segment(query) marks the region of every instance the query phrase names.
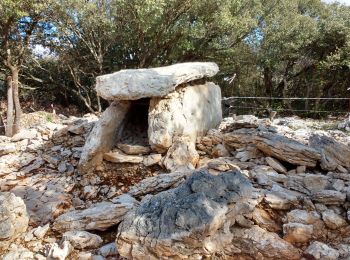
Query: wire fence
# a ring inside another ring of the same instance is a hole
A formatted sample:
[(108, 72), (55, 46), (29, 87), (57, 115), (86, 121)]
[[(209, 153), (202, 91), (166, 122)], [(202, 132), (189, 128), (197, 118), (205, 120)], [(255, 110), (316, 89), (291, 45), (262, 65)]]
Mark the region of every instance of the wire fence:
[[(337, 97), (333, 98), (328, 98), (320, 97), (322, 98), (304, 97), (270, 97), (256, 96), (258, 97), (250, 96), (235, 96), (231, 97), (223, 97), (221, 101), (240, 100), (295, 100), (349, 100), (349, 105), (346, 111), (325, 110), (303, 109), (279, 108), (281, 107), (258, 106), (230, 105), (229, 108), (232, 109), (239, 109), (252, 110), (250, 109), (259, 110), (267, 110), (271, 109), (275, 111), (291, 112), (304, 113), (318, 113), (339, 114), (343, 114), (345, 115), (350, 114), (350, 98), (341, 98)], [(5, 123), (4, 125), (0, 125), (0, 129), (6, 128), (7, 126)], [(18, 124), (13, 124), (14, 126)]]
[(256, 99), (273, 100), (350, 100), (350, 98), (315, 98), (297, 97), (286, 98), (284, 97), (250, 97), (252, 96), (243, 97), (239, 96), (241, 97), (236, 96), (238, 97), (224, 97), (223, 100), (240, 99)]
[[(235, 112), (240, 112), (237, 110), (254, 110), (255, 112), (263, 110), (271, 110), (279, 112), (291, 113), (318, 114), (332, 114), (343, 115), (349, 114), (350, 110), (350, 98), (344, 97), (332, 97), (334, 98), (322, 97), (318, 98), (312, 97), (277, 97), (255, 96), (235, 96), (231, 97), (225, 97), (222, 99), (224, 103), (229, 104), (229, 110), (235, 110)], [(304, 101), (307, 102), (308, 100), (313, 101), (325, 101), (324, 104), (327, 103), (327, 106), (323, 107), (318, 104), (314, 106), (314, 109), (308, 109), (313, 106), (310, 104), (302, 104), (298, 102), (297, 108), (293, 108), (292, 103), (294, 101)], [(266, 104), (266, 101), (269, 101), (269, 104)], [(287, 103), (284, 101), (290, 101)], [(250, 105), (254, 104), (255, 106)]]

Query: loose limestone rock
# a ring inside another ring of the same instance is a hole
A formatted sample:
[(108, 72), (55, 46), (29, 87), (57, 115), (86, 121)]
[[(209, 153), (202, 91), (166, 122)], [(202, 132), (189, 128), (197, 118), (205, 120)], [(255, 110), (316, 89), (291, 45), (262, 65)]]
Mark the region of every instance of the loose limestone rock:
[(309, 139), (310, 146), (320, 151), (321, 155), (321, 165), (322, 169), (327, 170), (333, 170), (337, 169), (338, 165), (346, 167), (348, 169), (350, 169), (350, 147), (344, 144), (338, 142), (332, 138), (324, 135), (312, 135)]
[(149, 154), (151, 150), (150, 147), (139, 145), (133, 145), (120, 143), (116, 146), (125, 153), (129, 155), (140, 155)]
[(7, 247), (12, 240), (18, 237), (25, 232), (28, 226), (29, 221), (29, 217), (27, 212), (26, 207), (22, 199), (16, 196), (12, 193), (6, 192), (1, 192), (0, 195), (0, 251)]
[(305, 250), (304, 255), (310, 259), (317, 260), (334, 260), (338, 259), (339, 255), (339, 252), (336, 250), (323, 243), (317, 241), (313, 241), (310, 246)]
[(8, 253), (4, 255), (0, 255), (2, 260), (30, 260), (34, 259), (34, 255), (33, 252), (32, 252), (20, 245), (12, 244), (10, 248)]
[(326, 205), (340, 205), (344, 202), (346, 198), (346, 194), (342, 193), (338, 191), (332, 190), (323, 190), (316, 192), (312, 195), (312, 199), (316, 202), (322, 203)]
[(81, 249), (95, 249), (99, 247), (102, 243), (103, 241), (101, 237), (95, 234), (90, 233), (85, 231), (68, 231), (63, 234), (62, 239), (64, 241), (69, 241), (74, 248)]
[(139, 163), (143, 162), (143, 157), (141, 156), (131, 155), (127, 155), (122, 153), (118, 151), (113, 151), (106, 153), (103, 155), (103, 159), (110, 162), (117, 163)]
[(71, 230), (99, 230), (103, 231), (114, 225), (118, 224), (122, 219), (125, 214), (138, 202), (129, 195), (121, 195), (114, 200), (115, 203), (109, 202), (102, 202), (94, 204), (90, 207), (86, 209), (82, 210), (74, 210), (66, 213), (58, 217), (54, 222), (53, 229), (60, 232), (63, 232)]
[(162, 155), (160, 154), (151, 154), (147, 156), (144, 156), (143, 160), (143, 164), (148, 167), (149, 166), (155, 165), (157, 164), (161, 161), (162, 157)]
[(322, 218), (326, 226), (331, 229), (338, 229), (347, 225), (347, 223), (344, 218), (337, 214), (332, 210), (327, 210), (323, 212), (322, 213)]
[(197, 164), (199, 159), (199, 155), (195, 148), (195, 143), (191, 141), (191, 139), (186, 136), (184, 136), (176, 139), (173, 144), (168, 151), (163, 161), (163, 165), (169, 170), (173, 172), (174, 171), (190, 169), (194, 169)]
[(240, 172), (227, 172), (214, 176), (204, 171), (194, 173), (183, 183), (179, 187), (150, 196), (145, 197), (141, 202), (140, 206), (127, 213), (119, 227), (116, 243), (121, 256), (131, 259), (144, 259), (151, 255), (155, 258), (200, 258), (200, 256), (210, 256), (216, 253), (227, 251), (232, 243), (233, 236), (228, 229), (230, 225), (234, 224), (236, 218), (242, 220), (253, 208), (249, 209), (248, 199), (252, 196), (253, 187), (243, 176)]
[(46, 255), (48, 260), (65, 260), (70, 254), (73, 250), (73, 248), (69, 241), (63, 241), (63, 242), (60, 247), (57, 243), (51, 244), (46, 253)]
[(278, 172), (283, 173), (287, 173), (287, 170), (280, 162), (275, 159), (270, 157), (266, 157), (265, 159), (268, 165), (270, 166)]
[(214, 63), (204, 62), (193, 62), (189, 63), (181, 63), (165, 67), (145, 69), (136, 69), (122, 70), (118, 72), (97, 77), (96, 80), (96, 90), (98, 95), (108, 100), (134, 100), (149, 97), (162, 97), (172, 92), (174, 92), (176, 87), (181, 84), (206, 77), (211, 77), (217, 74), (219, 70), (218, 66)]
[(271, 156), (290, 163), (296, 165), (302, 165), (310, 167), (315, 167), (318, 161), (321, 157), (320, 153), (315, 149), (302, 144), (292, 139), (285, 137), (281, 135), (264, 132), (260, 132), (255, 139), (255, 143), (258, 149), (264, 153)]
[(314, 230), (312, 225), (308, 225), (299, 223), (288, 223), (283, 225), (283, 229), (284, 237), (285, 240), (291, 243), (306, 243), (311, 240)]
[(309, 212), (305, 210), (296, 209), (287, 213), (287, 218), (288, 222), (296, 223), (309, 224), (314, 224), (317, 222), (319, 222), (321, 217), (320, 216), (316, 211), (311, 211)]
[(180, 172), (175, 172), (167, 174), (163, 174), (156, 176), (147, 178), (141, 181), (135, 185), (131, 187), (128, 193), (132, 196), (134, 197), (138, 197), (143, 196), (149, 194), (160, 192), (170, 188), (173, 188), (177, 186), (183, 182), (187, 176), (188, 176), (193, 172), (191, 171), (186, 172), (184, 171), (178, 171)]
[(16, 148), (15, 144), (11, 143), (0, 143), (0, 156), (5, 155), (7, 154), (16, 152), (17, 149)]
[(260, 226), (268, 231), (273, 232), (277, 232), (281, 231), (281, 227), (277, 224), (266, 210), (259, 208), (255, 208), (254, 212), (253, 213), (253, 218), (254, 222)]
[[(232, 231), (233, 236), (232, 243), (234, 247), (233, 250), (236, 250), (238, 255), (242, 255), (242, 258), (231, 258), (234, 259), (257, 259), (258, 257), (261, 259), (300, 259), (300, 254), (298, 250), (292, 245), (286, 241), (280, 238), (276, 233), (268, 232), (258, 226), (254, 226), (248, 229), (240, 228), (234, 228)], [(233, 249), (228, 247), (228, 251)], [(230, 255), (235, 256), (231, 253)]]
[(298, 200), (296, 196), (292, 195), (292, 194), (281, 191), (270, 191), (266, 193), (266, 195), (264, 199), (269, 206), (274, 209), (278, 209), (285, 210), (289, 209), (294, 206), (298, 204)]

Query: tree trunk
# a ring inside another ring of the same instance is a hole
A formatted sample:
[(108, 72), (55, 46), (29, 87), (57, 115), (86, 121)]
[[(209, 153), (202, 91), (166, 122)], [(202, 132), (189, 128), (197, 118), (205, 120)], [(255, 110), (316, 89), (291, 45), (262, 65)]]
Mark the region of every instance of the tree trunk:
[[(286, 77), (284, 77), (283, 82), (284, 85), (282, 93), (283, 93), (283, 98), (288, 98), (288, 83)], [(291, 105), (291, 100), (287, 99), (284, 99), (283, 102), (283, 104), (287, 106), (290, 111), (294, 114), (293, 109)]]
[(7, 102), (8, 100), (7, 109), (7, 120), (5, 132), (6, 132), (6, 136), (11, 137), (13, 136), (13, 132), (14, 114), (13, 93), (13, 83), (12, 78), (13, 77), (9, 76), (7, 78)]
[(15, 108), (15, 119), (14, 130), (13, 134), (15, 134), (19, 132), (21, 128), (21, 122), (22, 112), (19, 99), (19, 84), (18, 77), (19, 71), (17, 67), (15, 67), (11, 69), (12, 75), (13, 95), (13, 99)]
[(101, 100), (99, 96), (97, 95), (96, 94), (97, 98), (97, 112), (101, 113), (100, 112), (102, 111)]
[[(269, 97), (272, 97), (272, 90), (273, 86), (272, 79), (272, 73), (269, 67), (264, 67), (264, 73), (263, 71), (264, 77), (264, 83), (265, 91), (265, 95)], [(270, 99), (269, 102), (269, 106), (272, 107), (272, 99)]]
[(0, 135), (4, 135), (5, 134), (4, 127), (5, 124), (2, 116), (0, 112)]
[[(311, 89), (310, 86), (311, 85), (306, 82), (306, 98), (309, 98)], [(309, 110), (309, 100), (307, 99), (305, 100), (305, 104), (304, 108), (305, 110)]]

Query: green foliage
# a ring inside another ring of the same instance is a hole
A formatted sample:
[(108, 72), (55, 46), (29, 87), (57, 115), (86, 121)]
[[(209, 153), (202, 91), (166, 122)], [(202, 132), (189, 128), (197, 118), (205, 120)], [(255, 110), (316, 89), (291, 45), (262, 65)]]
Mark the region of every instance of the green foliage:
[[(30, 46), (39, 43), (51, 50), (51, 57), (38, 57), (31, 54), (31, 48), (25, 48), (25, 68), (22, 72), (22, 80), (25, 84), (37, 88), (38, 97), (49, 94), (59, 102), (67, 104), (73, 103), (92, 111), (100, 110), (102, 105), (94, 90), (95, 76), (127, 68), (153, 67), (187, 61), (216, 61), (221, 68), (216, 80), (222, 88), (224, 95), (280, 96), (289, 97), (296, 96), (319, 97), (338, 96), (342, 97), (348, 95), (347, 89), (350, 85), (350, 7), (338, 4), (327, 5), (320, 0), (129, 0), (59, 0), (41, 1), (27, 0), (23, 1), (5, 0), (0, 3), (0, 34), (9, 18), (14, 17), (14, 24), (11, 35), (20, 35), (16, 24), (24, 17), (36, 18), (35, 21), (45, 21), (37, 24), (53, 23), (54, 29), (49, 34), (38, 25), (30, 38)], [(293, 105), (298, 109), (336, 109), (330, 103), (318, 101), (311, 103), (300, 103), (276, 102), (275, 106), (287, 108)], [(17, 46), (23, 46), (23, 37), (19, 37), (19, 43), (11, 37), (7, 39), (16, 53)], [(258, 104), (266, 107), (271, 104)], [(5, 41), (0, 37), (0, 43)]]

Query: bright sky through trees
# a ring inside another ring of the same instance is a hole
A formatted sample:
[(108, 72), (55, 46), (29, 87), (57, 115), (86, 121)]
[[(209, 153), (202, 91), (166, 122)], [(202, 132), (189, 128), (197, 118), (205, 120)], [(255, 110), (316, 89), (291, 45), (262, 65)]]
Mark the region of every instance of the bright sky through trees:
[(350, 0), (336, 0), (338, 1), (334, 0), (322, 0), (326, 3), (331, 3), (338, 2), (346, 5), (350, 5)]

